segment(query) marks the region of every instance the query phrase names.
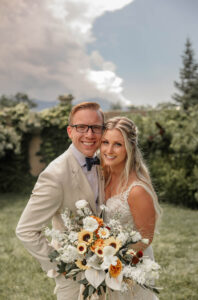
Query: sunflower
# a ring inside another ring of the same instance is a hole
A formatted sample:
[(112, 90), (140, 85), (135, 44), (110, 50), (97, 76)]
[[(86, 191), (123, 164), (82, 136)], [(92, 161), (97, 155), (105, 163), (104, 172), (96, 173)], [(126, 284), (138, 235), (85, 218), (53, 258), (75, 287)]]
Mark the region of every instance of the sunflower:
[(93, 233), (86, 230), (81, 230), (78, 234), (78, 240), (79, 242), (83, 242), (87, 244), (90, 244), (93, 240)]
[(122, 245), (120, 240), (117, 238), (116, 239), (113, 237), (111, 237), (105, 240), (105, 246), (110, 246), (116, 249), (116, 252), (119, 250)]
[(95, 253), (98, 255), (96, 256), (103, 257), (103, 247), (98, 246), (97, 248), (96, 246)]
[(77, 260), (75, 263), (77, 267), (83, 270), (86, 270), (90, 268), (87, 266), (87, 262), (86, 259), (82, 259), (84, 260)]
[(120, 260), (118, 258), (117, 260), (117, 264), (115, 266), (111, 265), (109, 269), (109, 272), (111, 276), (112, 277), (116, 278), (120, 273), (122, 269), (122, 264)]
[(79, 244), (78, 242), (77, 249), (79, 254), (84, 254), (86, 252), (87, 248), (86, 243), (82, 242), (80, 242)]
[(97, 247), (104, 248), (105, 244), (104, 240), (102, 239), (98, 239), (92, 244), (91, 249), (92, 250), (90, 251), (95, 252), (95, 250)]

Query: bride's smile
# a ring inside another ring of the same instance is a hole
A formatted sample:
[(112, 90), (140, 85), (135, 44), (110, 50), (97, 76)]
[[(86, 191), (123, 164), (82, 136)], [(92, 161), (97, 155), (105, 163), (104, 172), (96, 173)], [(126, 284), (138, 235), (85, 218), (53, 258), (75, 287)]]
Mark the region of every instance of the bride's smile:
[(106, 165), (110, 166), (111, 169), (121, 170), (124, 168), (125, 162), (127, 155), (125, 144), (123, 136), (120, 131), (121, 130), (115, 129), (111, 129), (113, 130), (107, 130), (104, 134), (102, 138), (101, 149), (100, 147), (101, 155), (101, 156), (105, 164)]

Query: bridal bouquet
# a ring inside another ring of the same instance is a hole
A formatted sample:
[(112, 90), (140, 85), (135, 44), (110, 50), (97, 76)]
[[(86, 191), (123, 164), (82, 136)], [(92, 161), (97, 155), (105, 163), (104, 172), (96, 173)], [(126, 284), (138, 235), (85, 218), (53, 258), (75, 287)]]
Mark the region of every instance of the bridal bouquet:
[(101, 218), (93, 215), (86, 200), (80, 200), (76, 202), (77, 212), (77, 216), (67, 209), (61, 216), (65, 226), (65, 231), (61, 232), (53, 229), (46, 228), (45, 234), (48, 238), (55, 239), (58, 243), (58, 248), (50, 254), (50, 260), (58, 262), (58, 272), (64, 274), (65, 278), (70, 278), (77, 280), (78, 274), (82, 273), (81, 279), (77, 282), (84, 285), (83, 296), (85, 300), (93, 294), (101, 296), (102, 292), (106, 293), (107, 287), (113, 290), (124, 292), (131, 288), (136, 284), (158, 293), (158, 289), (153, 286), (153, 281), (158, 278), (160, 266), (155, 262), (144, 256), (142, 251), (135, 252), (130, 246), (138, 242), (148, 243), (148, 239), (142, 239), (140, 233), (132, 230), (129, 226), (122, 226), (116, 216), (105, 224), (103, 218), (106, 208), (103, 204), (102, 209)]

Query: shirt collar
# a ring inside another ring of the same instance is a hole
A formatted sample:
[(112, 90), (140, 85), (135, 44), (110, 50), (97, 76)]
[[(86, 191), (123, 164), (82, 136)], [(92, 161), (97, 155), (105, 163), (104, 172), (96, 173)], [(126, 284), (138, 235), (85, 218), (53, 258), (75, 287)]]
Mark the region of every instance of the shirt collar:
[(70, 150), (71, 149), (73, 154), (80, 165), (82, 168), (85, 164), (85, 155), (78, 150), (74, 145), (75, 144), (71, 144), (70, 146)]

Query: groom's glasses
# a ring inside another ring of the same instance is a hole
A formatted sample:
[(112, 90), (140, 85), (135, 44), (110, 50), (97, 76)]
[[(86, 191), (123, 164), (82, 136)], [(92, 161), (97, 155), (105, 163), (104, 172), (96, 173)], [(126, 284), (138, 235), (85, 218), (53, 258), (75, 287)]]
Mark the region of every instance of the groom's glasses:
[(87, 133), (89, 129), (90, 127), (92, 131), (92, 133), (98, 134), (100, 134), (104, 131), (105, 127), (104, 126), (96, 125), (91, 125), (79, 124), (77, 125), (70, 125), (71, 127), (75, 127), (77, 132), (82, 133)]

